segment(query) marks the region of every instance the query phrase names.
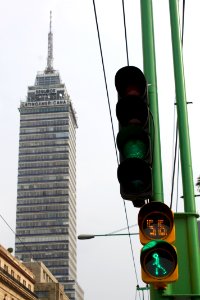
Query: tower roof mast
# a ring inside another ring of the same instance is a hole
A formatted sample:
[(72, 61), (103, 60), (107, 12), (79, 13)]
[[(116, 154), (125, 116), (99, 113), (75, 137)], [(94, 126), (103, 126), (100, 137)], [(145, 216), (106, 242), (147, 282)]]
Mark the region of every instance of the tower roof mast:
[(49, 73), (54, 71), (53, 66), (53, 34), (51, 30), (52, 24), (52, 11), (50, 11), (50, 29), (48, 35), (48, 49), (47, 66), (45, 70), (45, 73)]

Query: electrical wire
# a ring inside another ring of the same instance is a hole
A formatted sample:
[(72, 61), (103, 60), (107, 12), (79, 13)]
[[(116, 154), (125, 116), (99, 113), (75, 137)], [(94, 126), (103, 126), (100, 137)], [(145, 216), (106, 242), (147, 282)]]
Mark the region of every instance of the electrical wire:
[(175, 144), (175, 148), (174, 152), (175, 152), (173, 164), (173, 168), (172, 181), (171, 194), (170, 209), (172, 209), (173, 195), (174, 189), (175, 173), (176, 160), (177, 156), (177, 150), (178, 146), (177, 148), (178, 142), (178, 125), (176, 122), (176, 131)]
[[(16, 234), (16, 233), (4, 218), (0, 213), (0, 216), (1, 218), (8, 227), (13, 233), (15, 236), (26, 249), (32, 256), (33, 257), (34, 257), (33, 253), (27, 248), (25, 244)], [(34, 259), (35, 262), (38, 263), (39, 267), (40, 265), (38, 261)]]
[(97, 32), (99, 44), (101, 58), (103, 71), (105, 84), (106, 91), (108, 103), (109, 113), (111, 121), (112, 131), (114, 143), (116, 156), (117, 160), (118, 165), (119, 164), (119, 160), (118, 156), (116, 143), (115, 138), (114, 128), (112, 116), (110, 102), (108, 90), (108, 87), (106, 77), (105, 67), (104, 62), (102, 49), (100, 35), (98, 23), (96, 10), (95, 1), (96, 0), (93, 0), (93, 4), (95, 17)]
[(182, 19), (182, 33), (181, 38), (182, 46), (183, 48), (183, 42), (184, 32), (185, 18), (185, 0), (183, 0), (183, 4)]
[[(109, 111), (111, 122), (112, 129), (114, 142), (115, 149), (117, 161), (118, 166), (119, 164), (119, 160), (118, 156), (116, 143), (115, 139), (114, 128), (112, 118), (110, 103), (108, 89), (106, 77), (103, 55), (101, 43), (99, 28), (98, 23), (97, 15), (96, 11), (95, 0), (93, 0), (93, 4), (95, 19), (97, 31), (99, 45), (101, 58), (103, 71), (105, 84), (106, 91), (108, 103)], [(131, 250), (133, 262), (135, 273), (137, 283), (138, 285), (138, 279), (136, 267), (135, 261), (132, 244), (131, 241), (131, 237), (129, 228), (128, 217), (125, 201), (123, 198), (124, 207), (126, 218), (128, 233)]]
[[(127, 229), (127, 227), (123, 227), (125, 228), (122, 228), (118, 230), (116, 230), (112, 232), (108, 233), (109, 234), (113, 234), (123, 231)], [(128, 227), (130, 228), (128, 229), (138, 226), (138, 224), (135, 224)]]
[(127, 33), (126, 26), (126, 22), (125, 11), (124, 0), (122, 0), (122, 6), (123, 14), (124, 28), (125, 40), (126, 50), (127, 62), (128, 67), (129, 65), (129, 61), (128, 48)]
[(178, 199), (179, 191), (178, 187), (179, 185), (178, 186), (179, 181), (179, 177), (180, 163), (179, 156), (180, 152), (178, 152), (178, 159), (177, 174), (177, 188), (176, 203), (176, 213), (178, 210)]

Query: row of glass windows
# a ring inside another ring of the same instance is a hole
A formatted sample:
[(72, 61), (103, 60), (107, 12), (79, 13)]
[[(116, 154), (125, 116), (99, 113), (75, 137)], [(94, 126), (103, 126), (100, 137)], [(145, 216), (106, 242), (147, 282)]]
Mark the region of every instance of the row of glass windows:
[(20, 149), (19, 154), (19, 156), (25, 155), (23, 156), (34, 154), (41, 154), (52, 153), (50, 154), (59, 153), (57, 152), (62, 153), (62, 152), (64, 153), (68, 151), (69, 147), (67, 146), (58, 146), (56, 145), (52, 147), (47, 147), (43, 148), (45, 147), (36, 148)]
[[(65, 267), (69, 264), (63, 264), (63, 259), (50, 260), (47, 258), (46, 260), (44, 257), (43, 261), (45, 265), (46, 266), (48, 267), (54, 276), (56, 275), (54, 275), (56, 272), (57, 276), (59, 274), (69, 274), (69, 269)], [(59, 269), (56, 268), (60, 267), (59, 268)], [(59, 271), (60, 269), (60, 273)], [(65, 260), (66, 262), (66, 259)], [(63, 272), (64, 270), (64, 273)]]
[(57, 267), (53, 264), (51, 264), (46, 261), (45, 260), (45, 265), (49, 268), (50, 268), (51, 271), (54, 276), (61, 275), (68, 275), (68, 268), (64, 267), (61, 269), (62, 266), (58, 267), (60, 268), (55, 268)]
[(63, 227), (68, 227), (68, 223), (67, 221), (59, 220), (52, 220), (48, 221), (47, 220), (43, 221), (34, 221), (36, 222), (28, 221), (20, 222), (17, 226), (16, 228), (18, 229), (19, 228), (29, 228), (46, 227), (58, 227), (56, 226)]
[(42, 197), (55, 196), (68, 195), (68, 191), (66, 189), (64, 190), (54, 190), (54, 189), (50, 191), (26, 191), (28, 192), (22, 191), (24, 192), (20, 191), (18, 192), (18, 196), (16, 197), (21, 198), (25, 198)]
[(35, 168), (45, 168), (52, 167), (50, 168), (61, 167), (68, 167), (68, 161), (66, 160), (61, 160), (57, 161), (48, 161), (44, 162), (46, 161), (36, 162), (20, 162), (19, 165), (19, 169), (28, 168), (34, 169)]
[(50, 114), (43, 114), (35, 115), (37, 114), (31, 115), (21, 115), (20, 118), (20, 125), (22, 125), (26, 123), (38, 122), (44, 120), (44, 121), (49, 120), (55, 120), (68, 119), (69, 114), (67, 113), (54, 113)]
[(24, 170), (20, 170), (19, 168), (18, 173), (18, 180), (20, 176), (26, 176), (28, 180), (28, 175), (32, 175), (30, 176), (37, 175), (35, 176), (40, 175), (45, 174), (43, 175), (50, 174), (55, 174), (53, 175), (60, 174), (68, 174), (69, 170), (69, 168), (65, 167), (57, 167), (53, 168), (53, 167), (50, 169), (38, 169)]
[(31, 245), (27, 244), (26, 246), (18, 243), (16, 251), (17, 253), (22, 252), (35, 252), (52, 251), (57, 251), (61, 252), (68, 249), (69, 248), (68, 243), (64, 242), (66, 243), (58, 242), (60, 243), (49, 243), (41, 245), (42, 244), (33, 244)]
[(39, 107), (24, 108), (20, 108), (20, 115), (35, 114), (49, 113), (60, 112), (68, 112), (69, 110), (68, 106), (65, 104), (61, 106), (57, 106)]
[(64, 203), (68, 203), (68, 198), (65, 196), (61, 196), (59, 197), (54, 197), (56, 198), (51, 197), (47, 198), (47, 196), (44, 200), (44, 198), (38, 198), (34, 199), (36, 198), (30, 199), (18, 199), (17, 204), (17, 205), (21, 206), (19, 205), (30, 205), (30, 204), (34, 205), (41, 204), (42, 206), (42, 204), (46, 205), (44, 204), (55, 203), (60, 204)]
[(21, 150), (20, 148), (26, 148), (28, 149), (34, 147), (46, 147), (44, 148), (48, 147), (61, 146), (68, 145), (68, 140), (64, 139), (62, 140), (55, 140), (47, 141), (49, 140), (42, 141), (44, 140), (36, 141), (38, 140), (32, 141), (26, 141), (22, 142), (22, 141), (19, 143), (19, 150)]
[(63, 218), (64, 221), (67, 217), (68, 219), (68, 213), (64, 212), (47, 212), (49, 213), (33, 214), (17, 214), (17, 224), (19, 224), (20, 220), (37, 220), (50, 219)]
[(23, 162), (40, 161), (57, 160), (63, 160), (68, 159), (69, 156), (68, 153), (54, 153), (56, 154), (49, 153), (51, 154), (47, 153), (49, 154), (41, 154), (25, 156), (19, 156), (19, 162)]
[(43, 182), (60, 181), (64, 181), (69, 179), (69, 175), (64, 175), (65, 174), (61, 175), (47, 175), (32, 177), (33, 176), (29, 177), (18, 177), (18, 183), (26, 183)]
[[(55, 235), (53, 238), (53, 235), (49, 236), (40, 236), (36, 237), (32, 236), (24, 236), (23, 239), (23, 243), (27, 242), (27, 245), (31, 247), (31, 246), (36, 244), (40, 242), (40, 244), (44, 244), (49, 246), (50, 244), (60, 243), (66, 243), (70, 245), (70, 252), (76, 253), (76, 238), (70, 237), (70, 235), (62, 234), (58, 234), (60, 235)], [(15, 244), (20, 245), (20, 241), (22, 244), (22, 240), (16, 236), (15, 240)], [(20, 252), (26, 252), (26, 247), (25, 250)], [(75, 235), (76, 237), (76, 232)]]
[(68, 266), (69, 264), (67, 258), (67, 257), (60, 256), (62, 257), (60, 257), (56, 255), (51, 257), (49, 256), (48, 258), (48, 254), (45, 258), (45, 255), (42, 255), (41, 259), (40, 257), (36, 259), (48, 260), (48, 264), (50, 268), (52, 265), (55, 269), (55, 267), (63, 266), (61, 267)]
[(67, 126), (68, 128), (68, 119), (64, 118), (66, 119), (62, 119), (58, 120), (58, 119), (49, 120), (43, 121), (45, 120), (39, 121), (38, 120), (34, 122), (33, 121), (29, 122), (26, 121), (20, 124), (20, 132), (23, 132), (23, 130), (27, 130), (25, 131), (26, 133), (28, 129), (37, 130), (37, 129), (47, 127), (45, 128), (61, 126), (63, 127)]
[(22, 120), (21, 118), (20, 127), (20, 128), (33, 127), (44, 126), (61, 125), (69, 125), (68, 114), (67, 115), (66, 113), (64, 117), (60, 116), (62, 117), (49, 118), (45, 117), (40, 119), (34, 120), (36, 119)]
[(18, 237), (19, 236), (34, 235), (41, 235), (58, 234), (68, 234), (68, 232), (67, 228), (63, 228), (65, 227), (61, 228), (50, 228), (44, 229), (40, 228), (38, 231), (38, 228), (34, 229), (29, 229), (23, 230), (25, 229), (20, 230), (18, 229), (16, 233)]
[(68, 180), (61, 182), (51, 182), (45, 183), (47, 182), (30, 184), (29, 183), (25, 184), (18, 184), (18, 191), (21, 190), (29, 190), (48, 189), (53, 189), (68, 188), (69, 184), (68, 185)]
[(56, 133), (48, 133), (44, 134), (30, 135), (20, 135), (20, 142), (22, 141), (26, 141), (41, 140), (45, 140), (61, 138), (65, 138), (69, 136), (69, 133), (67, 132), (58, 132)]
[(17, 207), (17, 213), (27, 213), (25, 212), (29, 213), (32, 212), (55, 211), (67, 211), (68, 209), (68, 205), (64, 204), (60, 204), (62, 205), (53, 205), (37, 206), (33, 206), (21, 207)]
[(20, 135), (22, 135), (37, 133), (35, 134), (39, 133), (60, 132), (64, 131), (68, 131), (68, 126), (66, 125), (62, 125), (64, 126), (47, 126), (43, 127), (29, 128), (21, 128), (20, 131)]
[(47, 86), (51, 85), (60, 84), (61, 82), (59, 74), (57, 75), (45, 76), (45, 74), (42, 76), (36, 76), (35, 85), (37, 86), (41, 86), (39, 85), (43, 86), (47, 85)]
[[(48, 184), (42, 183), (44, 184), (25, 185), (18, 185), (18, 194), (20, 194), (24, 196), (28, 194), (29, 193), (34, 197), (36, 193), (41, 193), (42, 196), (46, 196), (48, 192), (52, 192), (52, 190), (55, 190), (55, 194), (57, 191), (60, 192), (62, 191), (67, 192), (69, 187), (67, 182), (56, 182), (52, 184)], [(30, 186), (35, 186), (31, 188), (30, 187)], [(47, 191), (44, 191), (45, 190)]]
[[(36, 184), (39, 186), (35, 189), (51, 189), (52, 182), (53, 183), (66, 183), (68, 180), (68, 175), (66, 175), (67, 179), (62, 177), (61, 179), (52, 179), (52, 180), (48, 178), (48, 175), (45, 179), (45, 176), (42, 178), (41, 179), (37, 177), (30, 177), (28, 178), (24, 177), (20, 177), (18, 180), (18, 190), (31, 190), (33, 189), (32, 187), (30, 188), (28, 187)], [(43, 188), (42, 184), (49, 184), (48, 188)], [(71, 187), (69, 183), (68, 187), (74, 192), (74, 187)], [(23, 185), (23, 189), (22, 187)]]

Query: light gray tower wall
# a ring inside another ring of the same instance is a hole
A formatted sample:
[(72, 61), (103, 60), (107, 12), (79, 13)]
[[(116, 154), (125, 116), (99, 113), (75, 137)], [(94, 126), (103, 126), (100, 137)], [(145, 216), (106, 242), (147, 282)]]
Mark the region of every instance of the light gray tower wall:
[(36, 261), (42, 261), (57, 279), (60, 283), (64, 285), (65, 291), (71, 300), (83, 300), (83, 292), (77, 282), (76, 241), (76, 134), (77, 122), (75, 112), (65, 86), (61, 81), (59, 73), (53, 69), (53, 36), (51, 30), (51, 19), (50, 21), (50, 31), (48, 37), (48, 53), (47, 66), (45, 72), (38, 72), (34, 85), (29, 87), (26, 101), (20, 103), (20, 125), (19, 148), (18, 177), (17, 204), (16, 227), (15, 252), (16, 256), (23, 261), (29, 261), (32, 259)]

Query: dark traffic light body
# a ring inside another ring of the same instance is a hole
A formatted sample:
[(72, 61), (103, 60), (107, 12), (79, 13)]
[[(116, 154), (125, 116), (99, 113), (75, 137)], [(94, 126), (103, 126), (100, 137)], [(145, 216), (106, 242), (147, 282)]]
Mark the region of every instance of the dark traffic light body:
[(168, 206), (163, 203), (159, 202), (152, 202), (143, 206), (140, 210), (138, 217), (139, 232), (140, 236), (140, 241), (144, 246), (141, 251), (140, 260), (142, 271), (142, 278), (144, 282), (149, 283), (153, 283), (154, 287), (160, 289), (164, 289), (168, 283), (175, 282), (178, 278), (178, 268), (176, 248), (172, 244), (175, 240), (175, 234), (174, 217), (173, 213)]
[(116, 113), (119, 123), (119, 132), (117, 136), (117, 144), (120, 155), (120, 165), (119, 163), (117, 174), (120, 185), (120, 192), (123, 199), (131, 200), (136, 207), (140, 207), (144, 204), (146, 199), (150, 199), (152, 195), (152, 174), (151, 165), (152, 161), (151, 144), (149, 129), (149, 114), (147, 82), (143, 73), (137, 68), (132, 66), (128, 66), (121, 69), (116, 73), (115, 80), (115, 84), (118, 94), (118, 101), (116, 107)]
[[(167, 205), (161, 202), (153, 201), (152, 167), (153, 147), (154, 142), (153, 140), (154, 132), (150, 132), (150, 126), (152, 129), (155, 127), (150, 125), (150, 116), (148, 94), (148, 85), (145, 77), (141, 70), (133, 66), (122, 67), (116, 74), (115, 79), (115, 84), (118, 94), (118, 101), (116, 107), (116, 113), (119, 123), (119, 131), (117, 137), (117, 145), (120, 156), (120, 162), (118, 167), (117, 174), (120, 185), (120, 192), (123, 199), (131, 200), (135, 207), (141, 207), (138, 217), (138, 221), (140, 232), (140, 242), (144, 245), (141, 251), (140, 261), (142, 270), (142, 278), (144, 282), (153, 284), (155, 288), (164, 289), (168, 283), (175, 282), (178, 278), (178, 268), (176, 248), (172, 245), (175, 240), (174, 215)], [(153, 118), (151, 118), (152, 124), (153, 125)]]

